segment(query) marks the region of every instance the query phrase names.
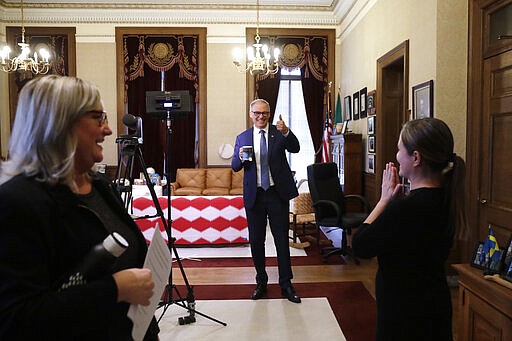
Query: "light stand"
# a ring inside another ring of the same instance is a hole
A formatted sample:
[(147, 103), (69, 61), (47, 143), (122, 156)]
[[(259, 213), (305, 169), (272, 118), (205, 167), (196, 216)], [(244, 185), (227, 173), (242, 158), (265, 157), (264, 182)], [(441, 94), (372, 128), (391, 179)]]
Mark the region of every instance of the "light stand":
[[(146, 91), (146, 113), (157, 119), (165, 120), (166, 128), (165, 173), (167, 181), (166, 183), (167, 197), (167, 220), (165, 219), (156, 196), (152, 194), (153, 200), (157, 209), (157, 215), (160, 215), (163, 224), (168, 237), (168, 244), (171, 254), (174, 254), (187, 290), (187, 294), (185, 298), (181, 295), (172, 279), (172, 271), (170, 272), (168, 281), (158, 308), (163, 307), (163, 311), (158, 321), (162, 318), (169, 306), (174, 303), (188, 310), (189, 315), (178, 319), (180, 325), (193, 323), (196, 322), (195, 314), (205, 317), (222, 325), (226, 326), (227, 324), (200, 312), (195, 309), (195, 298), (193, 292), (193, 288), (189, 283), (175, 245), (175, 239), (172, 235), (171, 198), (171, 149), (172, 117), (177, 117), (186, 118), (186, 114), (191, 113), (191, 98), (188, 91)], [(154, 192), (153, 184), (146, 179), (149, 189)], [(173, 289), (177, 292), (178, 298), (173, 298)]]
[[(116, 140), (120, 147), (120, 156), (116, 173), (116, 179), (114, 183), (119, 194), (122, 196), (125, 207), (128, 211), (131, 203), (132, 195), (133, 171), (134, 159), (136, 158), (143, 172), (145, 181), (150, 193), (157, 213), (151, 216), (133, 217), (134, 220), (149, 218), (160, 217), (163, 225), (168, 236), (168, 245), (170, 252), (174, 255), (177, 262), (187, 290), (187, 296), (183, 298), (177, 288), (172, 282), (172, 271), (170, 272), (168, 282), (164, 290), (162, 301), (158, 306), (159, 309), (163, 305), (164, 309), (158, 321), (159, 322), (170, 305), (174, 303), (188, 310), (189, 315), (177, 319), (180, 325), (188, 324), (196, 322), (195, 313), (225, 326), (228, 324), (200, 312), (195, 309), (195, 298), (193, 294), (193, 289), (188, 280), (181, 261), (174, 243), (176, 239), (172, 237), (171, 226), (170, 180), (169, 176), (170, 172), (169, 154), (170, 146), (171, 122), (170, 111), (167, 116), (167, 133), (166, 140), (167, 144), (166, 159), (167, 185), (166, 183), (168, 208), (167, 215), (168, 219), (166, 220), (154, 189), (154, 185), (150, 178), (136, 137), (121, 137)], [(173, 299), (172, 294), (172, 289), (174, 289), (178, 295), (179, 299)], [(122, 166), (124, 160), (124, 168)]]

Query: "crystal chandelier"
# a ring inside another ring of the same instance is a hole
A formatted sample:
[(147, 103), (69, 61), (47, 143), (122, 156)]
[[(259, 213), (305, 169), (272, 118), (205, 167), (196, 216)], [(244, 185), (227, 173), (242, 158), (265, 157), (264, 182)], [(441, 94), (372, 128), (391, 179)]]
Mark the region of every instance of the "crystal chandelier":
[(257, 7), (257, 15), (255, 43), (251, 46), (247, 47), (247, 65), (243, 65), (242, 60), (242, 49), (236, 48), (233, 53), (233, 62), (239, 72), (244, 73), (248, 71), (252, 75), (262, 75), (275, 74), (279, 71), (278, 60), (280, 52), (278, 48), (275, 48), (273, 57), (270, 56), (268, 45), (260, 44), (259, 27), (259, 0), (257, 0), (256, 9)]
[(48, 50), (41, 48), (39, 54), (35, 51), (32, 58), (30, 55), (30, 48), (28, 43), (25, 43), (25, 30), (24, 23), (23, 0), (21, 0), (21, 42), (17, 44), (20, 48), (20, 53), (17, 57), (9, 58), (11, 51), (10, 47), (6, 45), (0, 51), (1, 69), (5, 72), (13, 72), (18, 70), (29, 71), (35, 74), (46, 74), (49, 70), (51, 65), (49, 61), (50, 57)]

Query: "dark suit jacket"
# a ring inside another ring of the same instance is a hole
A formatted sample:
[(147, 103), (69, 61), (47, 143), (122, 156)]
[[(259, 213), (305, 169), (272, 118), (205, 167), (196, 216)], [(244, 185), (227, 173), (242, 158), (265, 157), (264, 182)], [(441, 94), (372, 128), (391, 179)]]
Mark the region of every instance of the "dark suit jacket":
[[(272, 178), (276, 189), (280, 197), (284, 200), (289, 200), (299, 195), (287, 159), (285, 151), (296, 153), (300, 151), (300, 145), (298, 139), (290, 129), (288, 136), (284, 137), (282, 133), (277, 130), (276, 126), (270, 124), (269, 128), (268, 149), (268, 162)], [(234, 149), (234, 154), (232, 160), (232, 170), (239, 171), (244, 168), (243, 194), (245, 207), (252, 208), (255, 202), (257, 189), (257, 171), (255, 158), (251, 161), (242, 162), (239, 157), (239, 150), (241, 146), (253, 146), (253, 126), (237, 136)]]

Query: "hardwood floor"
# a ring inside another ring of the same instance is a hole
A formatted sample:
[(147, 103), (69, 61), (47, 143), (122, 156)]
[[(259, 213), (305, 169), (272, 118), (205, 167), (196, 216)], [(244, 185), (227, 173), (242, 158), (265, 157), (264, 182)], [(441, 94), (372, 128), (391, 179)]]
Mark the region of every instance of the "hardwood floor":
[[(296, 283), (330, 282), (353, 281), (361, 281), (373, 297), (375, 292), (374, 281), (377, 264), (376, 259), (370, 260), (362, 260), (360, 265), (356, 265), (348, 261), (346, 265), (329, 265), (303, 266), (293, 266), (294, 279), (291, 282)], [(251, 267), (243, 267), (217, 268), (186, 268), (185, 272), (190, 283), (198, 285), (213, 284), (255, 284), (255, 270)], [(277, 267), (267, 267), (267, 271), (269, 276), (269, 283), (277, 283), (278, 275)], [(173, 278), (175, 278), (175, 284), (183, 284), (182, 277), (178, 267), (173, 267)]]
[[(352, 260), (347, 259), (345, 265), (335, 265), (293, 266), (293, 258), (292, 263), (294, 276), (293, 283), (335, 282), (352, 281), (361, 281), (374, 298), (375, 296), (375, 276), (377, 269), (377, 261), (375, 258), (370, 260), (360, 260), (360, 265), (355, 265)], [(255, 270), (251, 267), (228, 267), (202, 268), (186, 267), (184, 270), (190, 285), (228, 284), (254, 284)], [(458, 312), (457, 308), (458, 298), (458, 287), (451, 288), (453, 313), (453, 326), (454, 340), (457, 341), (457, 326)], [(175, 285), (183, 285), (184, 283), (180, 270), (177, 266), (173, 266), (173, 280)], [(269, 283), (277, 283), (278, 274), (276, 266), (266, 268), (269, 276)]]

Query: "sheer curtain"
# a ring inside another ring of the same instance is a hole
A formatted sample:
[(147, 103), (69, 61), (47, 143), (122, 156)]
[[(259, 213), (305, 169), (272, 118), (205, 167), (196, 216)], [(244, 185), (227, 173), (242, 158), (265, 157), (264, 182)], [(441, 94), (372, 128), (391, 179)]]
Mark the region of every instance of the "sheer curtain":
[(296, 172), (295, 176), (296, 180), (307, 179), (307, 166), (315, 162), (315, 151), (312, 138), (310, 133), (304, 100), (304, 96), (300, 79), (287, 79), (285, 74), (297, 74), (300, 76), (300, 69), (290, 72), (282, 69), (282, 73), (274, 118), (273, 123), (276, 124), (280, 114), (287, 125), (299, 139), (301, 147), (299, 153), (289, 153), (289, 163), (292, 170)]

